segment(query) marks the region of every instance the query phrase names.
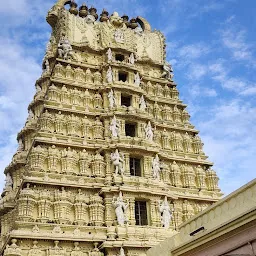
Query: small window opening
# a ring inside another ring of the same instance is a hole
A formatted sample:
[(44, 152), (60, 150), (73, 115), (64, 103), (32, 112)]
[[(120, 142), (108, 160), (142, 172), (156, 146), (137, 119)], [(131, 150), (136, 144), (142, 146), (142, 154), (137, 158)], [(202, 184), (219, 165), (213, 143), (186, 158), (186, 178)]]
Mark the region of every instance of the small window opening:
[(125, 132), (126, 136), (133, 137), (137, 136), (136, 135), (136, 126), (137, 125), (128, 123), (126, 124), (125, 125)]
[(136, 176), (140, 177), (142, 176), (141, 167), (141, 159), (137, 158), (135, 158), (131, 157), (130, 160), (130, 172), (131, 176)]
[(121, 95), (121, 106), (126, 106), (127, 107), (131, 106), (131, 102), (132, 98), (131, 96), (123, 95)]
[(127, 80), (128, 74), (123, 72), (119, 72), (118, 76), (118, 80), (121, 81), (126, 82)]
[(135, 213), (136, 225), (138, 225), (143, 226), (148, 225), (147, 212), (147, 203), (144, 201), (135, 201)]
[(121, 54), (116, 54), (115, 58), (117, 62), (118, 61), (122, 61), (121, 62), (125, 60), (125, 56)]

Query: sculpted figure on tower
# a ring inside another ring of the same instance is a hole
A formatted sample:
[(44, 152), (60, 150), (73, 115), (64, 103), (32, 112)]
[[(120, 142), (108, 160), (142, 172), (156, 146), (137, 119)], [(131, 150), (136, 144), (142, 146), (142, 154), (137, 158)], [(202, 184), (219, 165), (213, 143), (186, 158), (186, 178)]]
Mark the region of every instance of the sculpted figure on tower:
[(124, 203), (123, 196), (121, 191), (119, 194), (119, 197), (117, 198), (114, 197), (112, 202), (114, 209), (115, 207), (115, 212), (117, 219), (118, 225), (122, 226), (127, 222), (126, 211), (128, 207), (129, 204)]
[(164, 200), (161, 204), (161, 201), (159, 201), (159, 210), (161, 214), (161, 222), (164, 227), (164, 228), (168, 229), (170, 227), (170, 223), (172, 218), (172, 213), (166, 196)]
[(109, 104), (109, 106), (111, 109), (115, 107), (116, 105), (116, 99), (113, 91), (112, 88), (108, 94)]
[(109, 48), (107, 52), (107, 58), (109, 63), (112, 62), (113, 58), (113, 56), (111, 48)]
[(152, 126), (151, 127), (151, 122), (149, 121), (147, 125), (145, 127), (145, 135), (147, 140), (151, 142), (153, 142), (154, 134)]
[(110, 68), (109, 66), (106, 77), (107, 78), (107, 82), (111, 84), (112, 82), (113, 84), (113, 74), (111, 66)]
[(111, 132), (112, 138), (116, 138), (119, 137), (119, 133), (120, 125), (115, 116), (114, 116), (112, 120), (111, 121), (110, 128), (109, 128)]
[(153, 178), (157, 180), (161, 180), (160, 179), (161, 165), (158, 154), (157, 154), (153, 160), (152, 163), (153, 174)]
[(70, 56), (73, 60), (74, 58), (74, 56), (72, 47), (68, 39), (63, 37), (60, 41), (58, 45), (58, 51), (59, 57), (65, 59), (63, 60), (67, 60)]
[(140, 110), (144, 112), (145, 111), (147, 107), (145, 99), (143, 95), (142, 95), (139, 102), (139, 106)]
[(123, 175), (124, 173), (124, 166), (123, 168), (124, 160), (124, 155), (119, 153), (118, 149), (115, 149), (117, 150), (113, 153), (111, 153), (111, 159), (113, 164), (115, 168), (115, 173), (116, 175), (120, 174)]

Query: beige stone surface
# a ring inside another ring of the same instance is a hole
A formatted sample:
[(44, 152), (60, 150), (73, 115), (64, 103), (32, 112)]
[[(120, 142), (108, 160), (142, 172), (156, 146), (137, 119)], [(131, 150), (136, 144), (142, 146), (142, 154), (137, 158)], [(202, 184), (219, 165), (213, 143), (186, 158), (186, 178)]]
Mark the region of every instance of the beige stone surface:
[[(163, 242), (159, 245), (149, 250), (147, 255), (150, 256), (156, 255), (160, 252), (160, 256), (204, 256), (209, 255), (213, 256), (230, 255), (255, 255), (256, 225), (256, 179), (209, 207), (207, 209), (191, 218), (186, 222), (180, 225), (179, 229), (179, 233)], [(195, 231), (200, 229), (203, 226), (203, 230), (196, 232)], [(192, 235), (194, 231), (196, 233)]]
[[(116, 256), (121, 252), (129, 256), (145, 256), (148, 249), (178, 232), (178, 226), (192, 216), (219, 200), (222, 195), (218, 186), (218, 178), (203, 150), (203, 144), (196, 129), (190, 122), (186, 106), (179, 98), (179, 93), (173, 79), (172, 67), (166, 62), (165, 49), (165, 39), (160, 31), (152, 31), (150, 25), (144, 18), (140, 17), (127, 22), (116, 13), (110, 16), (102, 12), (99, 22), (95, 9), (91, 8), (87, 16), (79, 17), (76, 4), (72, 1), (70, 11), (63, 7), (67, 1), (59, 0), (48, 13), (47, 20), (52, 27), (52, 32), (43, 61), (43, 74), (35, 83), (36, 93), (29, 107), (29, 115), (24, 127), (18, 135), (19, 147), (10, 164), (5, 168), (6, 184), (0, 203), (1, 229), (1, 252), (6, 256), (40, 255), (45, 256), (69, 255), (74, 256), (88, 255), (95, 256), (105, 255)], [(135, 200), (145, 200), (147, 208), (148, 226), (136, 226), (135, 208)], [(130, 172), (130, 157), (140, 158), (141, 176), (132, 176)], [(135, 125), (134, 136), (127, 136), (126, 124)], [(116, 200), (121, 193), (124, 207)], [(124, 97), (131, 99), (128, 107), (123, 101)], [(115, 151), (119, 154), (117, 158), (112, 158)]]

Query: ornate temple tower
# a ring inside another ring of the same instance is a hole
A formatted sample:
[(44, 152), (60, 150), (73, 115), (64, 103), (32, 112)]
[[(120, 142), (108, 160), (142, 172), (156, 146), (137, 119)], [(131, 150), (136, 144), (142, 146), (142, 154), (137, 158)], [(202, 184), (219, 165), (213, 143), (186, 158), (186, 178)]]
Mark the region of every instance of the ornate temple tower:
[[(29, 115), (25, 125), (18, 135), (19, 147), (10, 164), (5, 170), (6, 182), (0, 203), (1, 229), (1, 255), (8, 256), (102, 256), (143, 256), (149, 248), (178, 232), (178, 226), (192, 216), (218, 200), (222, 195), (218, 187), (218, 178), (202, 149), (203, 145), (197, 131), (189, 121), (190, 116), (186, 110), (186, 105), (179, 100), (179, 94), (173, 79), (172, 68), (166, 61), (164, 36), (158, 31), (152, 31), (148, 22), (140, 17), (129, 19), (125, 14), (122, 18), (116, 12), (111, 15), (104, 9), (98, 18), (97, 10), (83, 5), (78, 9), (76, 3), (72, 1), (59, 0), (48, 13), (47, 20), (52, 28), (52, 33), (43, 62), (43, 74), (36, 83), (36, 93), (28, 109)], [(65, 4), (70, 4), (70, 10), (65, 9)]]

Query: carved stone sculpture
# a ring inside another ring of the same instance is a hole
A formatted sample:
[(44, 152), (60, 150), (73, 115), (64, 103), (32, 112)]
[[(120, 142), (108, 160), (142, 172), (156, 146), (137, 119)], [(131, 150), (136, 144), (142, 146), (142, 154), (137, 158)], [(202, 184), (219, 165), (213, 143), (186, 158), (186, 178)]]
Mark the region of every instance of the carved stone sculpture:
[(119, 135), (120, 130), (119, 132), (120, 128), (120, 125), (115, 116), (114, 116), (112, 120), (111, 121), (110, 127), (109, 128), (111, 132), (112, 138), (116, 138), (119, 137), (120, 133)]
[(116, 29), (114, 33), (114, 38), (117, 43), (119, 43), (123, 44), (125, 42), (124, 35), (123, 31), (120, 29)]
[(140, 86), (141, 82), (141, 78), (139, 73), (137, 72), (134, 76), (134, 85), (136, 86)]
[(166, 61), (165, 60), (163, 67), (163, 72), (161, 77), (169, 80), (172, 80), (173, 76), (172, 71), (173, 73), (173, 70), (171, 64), (170, 64)]
[(111, 153), (111, 160), (115, 168), (115, 173), (116, 175), (120, 174), (123, 175), (124, 173), (124, 155), (120, 153), (119, 152), (117, 148), (116, 151), (113, 153)]
[(113, 91), (112, 88), (108, 94), (109, 104), (109, 106), (111, 109), (115, 107), (116, 105), (116, 99)]
[(29, 251), (28, 256), (33, 256), (37, 255), (38, 256), (42, 256), (44, 255), (43, 251), (39, 249), (37, 245), (38, 243), (38, 241), (33, 241), (33, 246)]
[(133, 65), (135, 64), (135, 58), (134, 53), (131, 53), (129, 57), (129, 59), (128, 59), (130, 64)]
[(151, 125), (151, 124), (150, 120), (147, 125), (145, 127), (145, 136), (148, 141), (153, 142), (154, 134), (153, 129)]
[(120, 249), (120, 251), (119, 256), (125, 256), (125, 252), (122, 246)]
[(7, 245), (5, 250), (4, 252), (4, 256), (22, 256), (22, 251), (16, 243), (17, 243), (17, 240), (16, 239), (12, 239), (11, 241), (12, 243), (11, 245)]
[(70, 56), (73, 60), (74, 58), (74, 56), (72, 47), (68, 39), (64, 38), (62, 38), (59, 43), (58, 46), (58, 51), (59, 57), (65, 59), (63, 60), (68, 60), (68, 59)]
[(107, 55), (108, 63), (112, 62), (113, 58), (113, 56), (111, 48), (109, 48), (107, 52)]
[(160, 179), (161, 166), (160, 162), (158, 154), (157, 154), (153, 160), (152, 162), (153, 178), (157, 180), (161, 180)]
[(112, 82), (113, 84), (113, 74), (111, 66), (110, 68), (109, 66), (106, 77), (107, 78), (107, 82), (111, 84)]
[(123, 199), (122, 192), (120, 192), (119, 195), (120, 196), (116, 198), (114, 197), (112, 202), (114, 209), (115, 207), (115, 212), (117, 219), (118, 225), (123, 226), (127, 222), (126, 211), (128, 207), (129, 203), (125, 204)]
[(139, 102), (139, 106), (140, 110), (144, 112), (146, 110), (147, 106), (146, 102), (145, 101), (144, 96), (142, 95)]
[(161, 222), (164, 227), (164, 228), (168, 229), (170, 227), (170, 223), (172, 218), (172, 213), (166, 196), (164, 200), (161, 204), (161, 201), (159, 201), (159, 211), (161, 214)]

